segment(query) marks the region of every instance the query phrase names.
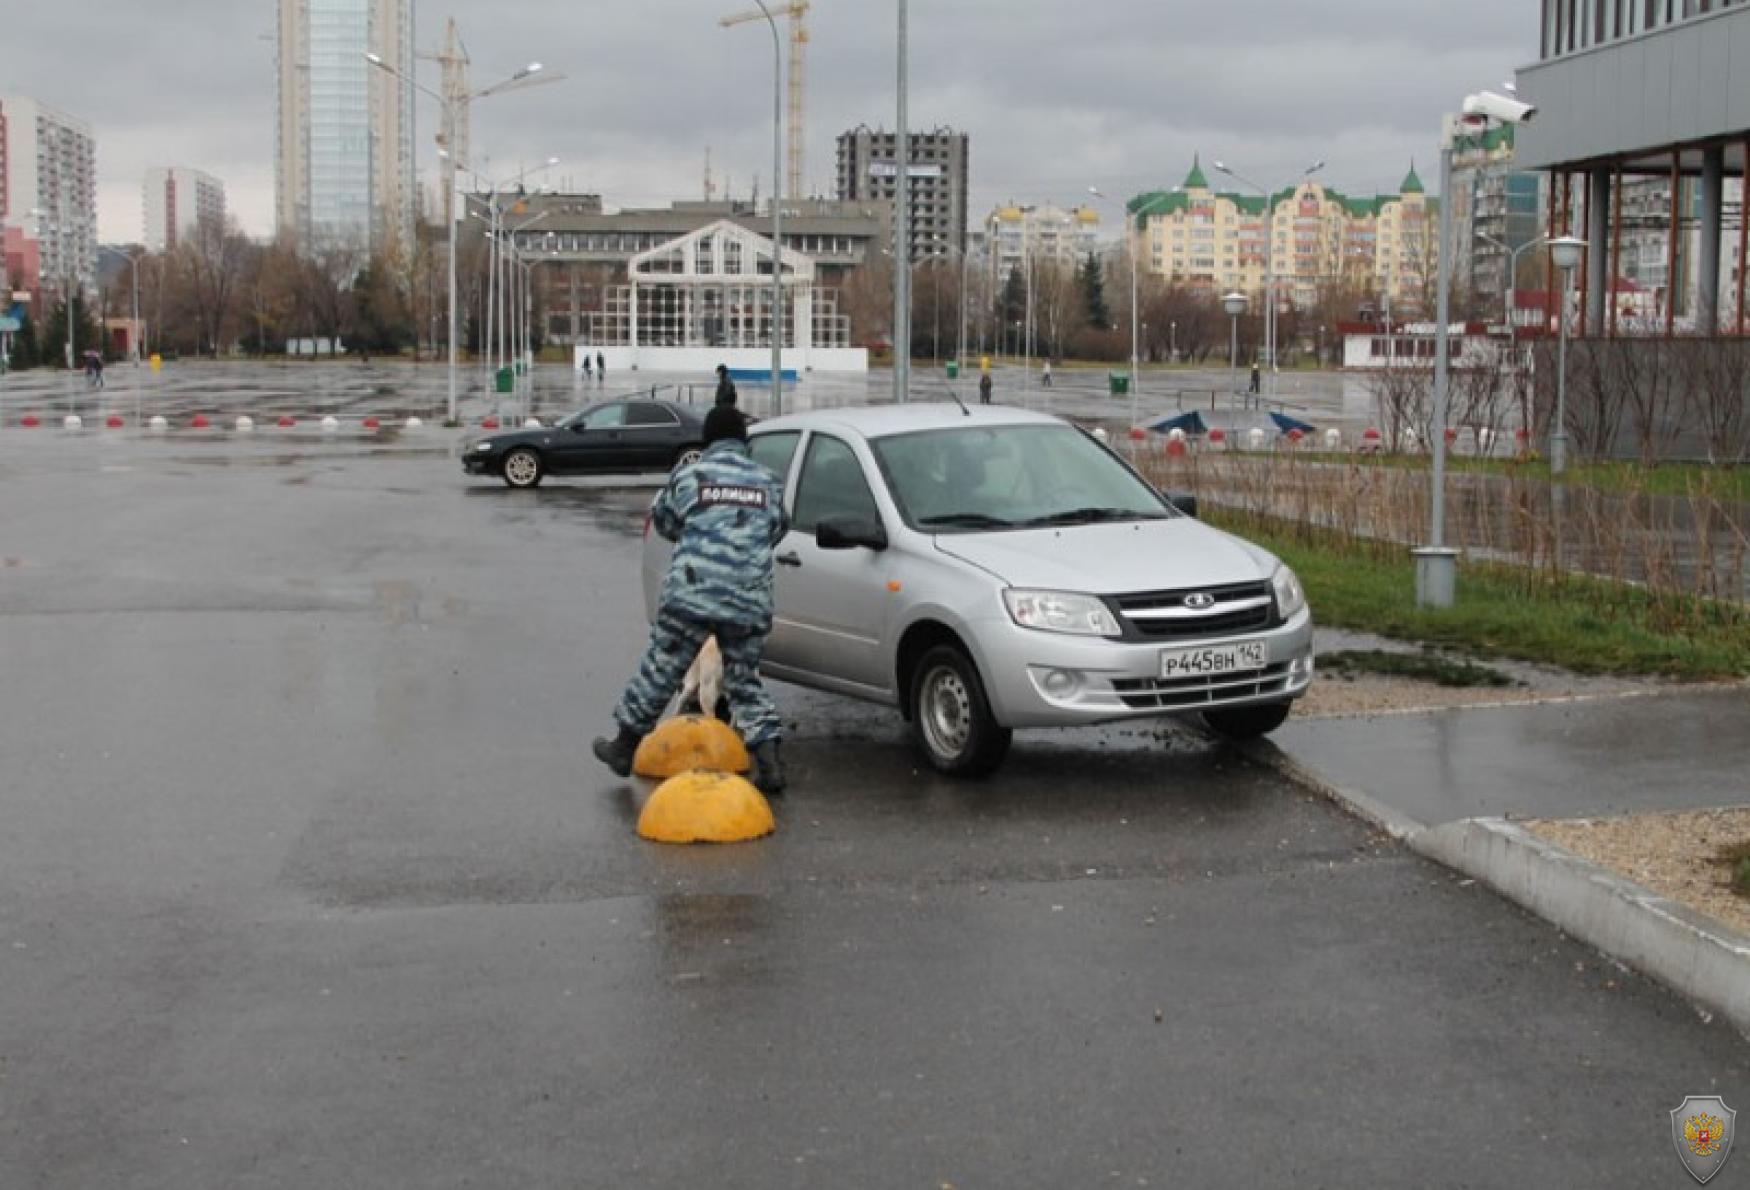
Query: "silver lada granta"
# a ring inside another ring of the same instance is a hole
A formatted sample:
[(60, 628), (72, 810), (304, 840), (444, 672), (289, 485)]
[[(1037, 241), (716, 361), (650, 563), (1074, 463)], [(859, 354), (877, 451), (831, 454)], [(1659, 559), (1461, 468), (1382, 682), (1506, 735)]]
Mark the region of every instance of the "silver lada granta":
[[(1312, 620), (1294, 573), (1266, 550), (1196, 521), (1094, 437), (1056, 417), (1020, 410), (937, 403), (813, 410), (762, 422), (752, 429), (751, 453), (784, 480), (792, 529), (775, 550), (775, 621), (761, 668), (769, 677), (899, 708), (929, 764), (950, 775), (983, 776), (1001, 764), (1015, 728), (1066, 726), (1170, 715), (1198, 715), (1216, 733), (1254, 737), (1278, 728), (1312, 680)], [(652, 610), (668, 559), (669, 544), (647, 530), (642, 564), (647, 609)]]

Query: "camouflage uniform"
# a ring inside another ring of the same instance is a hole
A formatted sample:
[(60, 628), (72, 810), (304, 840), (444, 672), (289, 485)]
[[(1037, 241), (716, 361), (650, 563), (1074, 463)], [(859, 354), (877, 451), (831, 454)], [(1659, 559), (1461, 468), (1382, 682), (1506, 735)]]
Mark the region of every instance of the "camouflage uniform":
[(772, 622), (773, 548), (787, 531), (780, 480), (750, 457), (745, 441), (726, 439), (711, 444), (697, 463), (677, 471), (652, 505), (652, 528), (677, 544), (662, 587), (650, 641), (639, 668), (613, 715), (621, 727), (643, 736), (653, 729), (681, 684), (687, 670), (708, 636), (716, 635), (724, 662), (724, 691), (730, 703), (734, 726), (751, 749), (781, 736), (781, 721), (756, 669)]

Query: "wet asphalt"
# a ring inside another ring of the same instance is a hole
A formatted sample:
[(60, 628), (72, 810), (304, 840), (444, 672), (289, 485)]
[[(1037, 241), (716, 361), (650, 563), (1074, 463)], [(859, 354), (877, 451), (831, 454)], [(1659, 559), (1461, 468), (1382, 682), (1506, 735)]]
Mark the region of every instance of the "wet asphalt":
[(10, 1187), (1038, 1187), (1167, 1185), (1684, 1185), (1666, 1114), (1690, 1093), (1750, 1101), (1750, 1045), (1655, 987), (1191, 730), (1151, 727), (1024, 735), (997, 779), (962, 785), (918, 772), (892, 714), (780, 686), (794, 779), (773, 839), (727, 849), (658, 848), (632, 834), (642, 789), (617, 780), (587, 754), (642, 644), (636, 559), (646, 488), (567, 482), (524, 494), (461, 476), (449, 433), (218, 438), (5, 432), (0, 442), (0, 1181)]

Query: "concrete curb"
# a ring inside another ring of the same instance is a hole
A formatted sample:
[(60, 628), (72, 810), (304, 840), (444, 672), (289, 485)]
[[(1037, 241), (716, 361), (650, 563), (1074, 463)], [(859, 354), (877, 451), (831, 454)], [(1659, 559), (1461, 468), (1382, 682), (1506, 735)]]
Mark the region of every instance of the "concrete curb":
[(1319, 794), (1400, 841), (1419, 854), (1473, 878), (1579, 940), (1657, 980), (1706, 1011), (1725, 1017), (1743, 1036), (1750, 1037), (1750, 940), (1716, 922), (1505, 820), (1481, 817), (1426, 827), (1366, 795), (1334, 785), (1264, 740), (1248, 746), (1246, 754), (1309, 791)]
[(1705, 1009), (1723, 1016), (1750, 1037), (1750, 939), (1502, 819), (1471, 819), (1423, 829), (1406, 840), (1413, 850), (1477, 879), (1575, 937), (1663, 983)]

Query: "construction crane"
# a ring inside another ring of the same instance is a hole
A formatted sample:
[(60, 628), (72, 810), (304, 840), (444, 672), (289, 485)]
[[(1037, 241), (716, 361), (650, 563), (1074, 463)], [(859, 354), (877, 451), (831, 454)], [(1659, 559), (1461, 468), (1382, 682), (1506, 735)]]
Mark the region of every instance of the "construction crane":
[[(442, 69), (442, 91), (448, 107), (455, 115), (455, 129), (439, 131), (437, 139), (441, 147), (448, 152), (459, 169), (466, 169), (470, 167), (469, 72), (470, 59), (455, 22), (452, 17), (448, 22), (445, 48), (439, 51), (418, 53), (419, 59), (439, 62)], [(444, 216), (447, 221), (453, 219), (454, 193), (445, 193)], [(446, 132), (455, 139), (453, 144), (445, 143)]]
[[(806, 19), (811, 0), (790, 0), (789, 3), (770, 4), (771, 15), (789, 17), (789, 38), (786, 194), (792, 199), (801, 197), (803, 189), (805, 128), (805, 58), (809, 36)], [(749, 22), (767, 19), (768, 12), (757, 9), (720, 19), (720, 26), (727, 28)]]

